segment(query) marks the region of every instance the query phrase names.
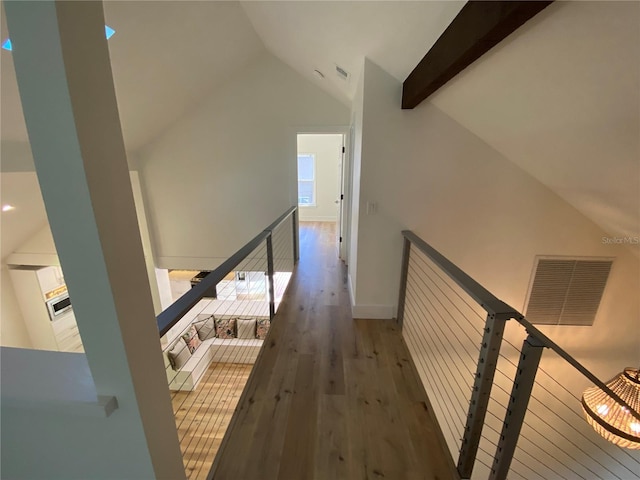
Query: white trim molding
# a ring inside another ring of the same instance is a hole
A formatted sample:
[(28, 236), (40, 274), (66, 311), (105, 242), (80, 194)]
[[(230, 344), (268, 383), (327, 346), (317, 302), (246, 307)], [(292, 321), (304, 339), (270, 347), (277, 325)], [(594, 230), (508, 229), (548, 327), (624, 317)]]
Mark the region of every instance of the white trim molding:
[(396, 308), (392, 305), (356, 305), (352, 304), (352, 315), (354, 319), (391, 319), (395, 317)]
[(351, 275), (349, 272), (347, 280), (347, 283), (353, 319), (391, 319), (396, 317), (397, 306), (393, 305), (356, 305), (353, 290), (353, 280)]
[(304, 212), (301, 205), (300, 213), (300, 217), (299, 221), (302, 222), (327, 222), (336, 223), (337, 221), (337, 217), (325, 216), (310, 216), (304, 215)]

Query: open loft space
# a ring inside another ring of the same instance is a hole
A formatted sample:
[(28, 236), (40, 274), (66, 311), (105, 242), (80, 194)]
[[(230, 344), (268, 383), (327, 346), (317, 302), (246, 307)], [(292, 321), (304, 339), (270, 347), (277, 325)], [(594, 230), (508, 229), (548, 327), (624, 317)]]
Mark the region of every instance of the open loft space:
[(280, 479), (425, 478), (486, 480), (637, 479), (640, 474), (639, 410), (640, 356), (640, 2), (632, 1), (104, 1), (0, 1), (0, 342), (1, 478)]

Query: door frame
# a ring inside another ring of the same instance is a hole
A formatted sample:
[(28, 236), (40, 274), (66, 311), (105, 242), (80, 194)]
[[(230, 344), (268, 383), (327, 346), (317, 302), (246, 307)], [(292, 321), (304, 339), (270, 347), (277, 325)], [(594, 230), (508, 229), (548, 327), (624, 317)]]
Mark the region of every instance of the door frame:
[[(341, 190), (340, 195), (339, 214), (337, 224), (337, 228), (342, 241), (339, 242), (338, 251), (339, 258), (347, 265), (349, 264), (350, 250), (351, 217), (352, 195), (352, 187), (351, 183), (352, 167), (352, 130), (350, 125), (340, 125), (336, 126), (297, 127), (295, 130), (295, 135), (294, 139), (297, 146), (297, 135), (302, 134), (339, 134), (343, 135), (344, 151), (342, 165), (342, 181), (340, 187)], [(297, 184), (297, 173), (296, 175), (296, 186)], [(296, 149), (296, 159), (297, 157), (297, 147)]]

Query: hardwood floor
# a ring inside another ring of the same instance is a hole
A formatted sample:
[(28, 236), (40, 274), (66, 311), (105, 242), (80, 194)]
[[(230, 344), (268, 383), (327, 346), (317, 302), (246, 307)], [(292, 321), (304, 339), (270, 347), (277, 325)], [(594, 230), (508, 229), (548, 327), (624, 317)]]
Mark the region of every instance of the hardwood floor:
[(352, 320), (346, 281), (346, 270), (336, 256), (335, 233), (330, 224), (300, 223), (300, 262), (234, 415), (209, 478), (221, 480), (278, 479), (289, 480), (324, 479), (447, 479), (455, 477), (436, 436), (425, 395), (394, 321)]

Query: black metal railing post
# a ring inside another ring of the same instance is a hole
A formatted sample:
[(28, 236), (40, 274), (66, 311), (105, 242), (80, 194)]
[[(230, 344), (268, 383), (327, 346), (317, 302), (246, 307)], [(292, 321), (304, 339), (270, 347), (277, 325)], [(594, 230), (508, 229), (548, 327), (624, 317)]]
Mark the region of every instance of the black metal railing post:
[(470, 479), (475, 461), (482, 433), (492, 388), (506, 321), (512, 317), (511, 313), (488, 313), (485, 325), (470, 402), (467, 418), (461, 445), (457, 468), (459, 474), (462, 479)]
[(411, 241), (405, 237), (404, 239), (403, 248), (401, 268), (401, 274), (397, 312), (397, 322), (402, 330), (406, 293), (408, 274), (409, 262), (411, 246)]
[(266, 237), (267, 263), (268, 286), (269, 292), (269, 310), (270, 320), (273, 320), (275, 313), (275, 299), (274, 276), (274, 261), (273, 257), (272, 232)]
[(292, 220), (293, 250), (293, 255), (294, 265), (298, 263), (299, 257), (298, 229), (298, 211), (296, 207), (293, 211), (291, 216)]
[(497, 447), (493, 465), (490, 473), (489, 480), (505, 480), (509, 471), (527, 409), (544, 346), (544, 344), (535, 337), (530, 334), (523, 342), (519, 363), (516, 372), (509, 401)]

